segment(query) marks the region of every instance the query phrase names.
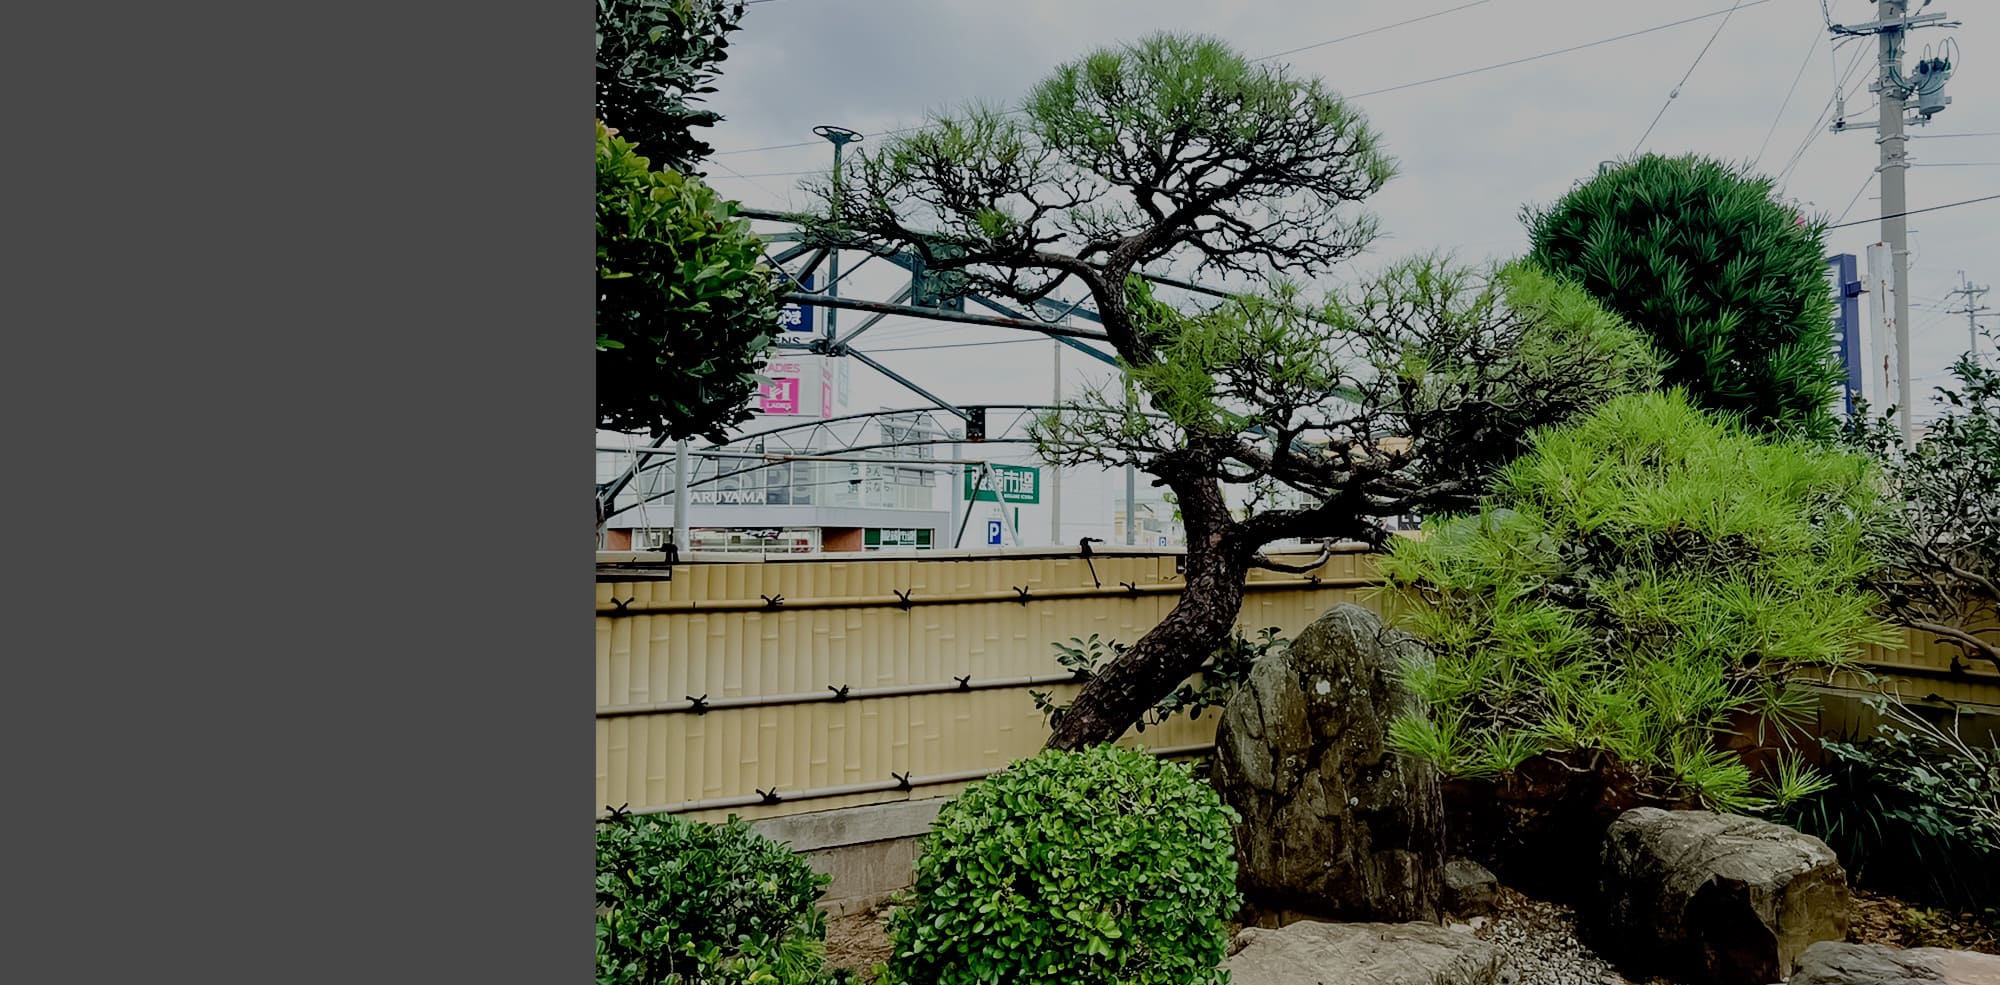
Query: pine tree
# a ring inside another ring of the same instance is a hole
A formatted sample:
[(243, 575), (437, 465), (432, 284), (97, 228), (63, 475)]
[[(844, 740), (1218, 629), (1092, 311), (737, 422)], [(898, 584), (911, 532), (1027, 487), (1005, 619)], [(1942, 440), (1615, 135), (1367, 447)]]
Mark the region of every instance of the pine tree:
[(1737, 415), (1753, 430), (1811, 430), (1831, 424), (1828, 410), (1841, 382), (1824, 261), (1823, 223), (1798, 214), (1775, 198), (1772, 179), (1740, 172), (1719, 161), (1691, 155), (1670, 157), (1649, 154), (1605, 171), (1578, 186), (1548, 208), (1522, 210), (1530, 235), (1530, 261), (1581, 284), (1606, 306), (1649, 335), (1667, 361), (1666, 385), (1684, 387), (1701, 407)]

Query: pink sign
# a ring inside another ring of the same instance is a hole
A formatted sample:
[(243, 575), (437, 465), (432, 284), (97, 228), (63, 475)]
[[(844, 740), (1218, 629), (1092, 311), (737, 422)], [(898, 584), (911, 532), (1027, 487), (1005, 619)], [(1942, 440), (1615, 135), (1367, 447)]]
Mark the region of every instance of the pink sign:
[(760, 387), (758, 397), (758, 408), (761, 412), (769, 414), (797, 414), (799, 410), (800, 382), (797, 378), (776, 378)]
[(830, 417), (830, 413), (833, 403), (833, 383), (829, 380), (822, 380), (820, 411), (823, 418)]

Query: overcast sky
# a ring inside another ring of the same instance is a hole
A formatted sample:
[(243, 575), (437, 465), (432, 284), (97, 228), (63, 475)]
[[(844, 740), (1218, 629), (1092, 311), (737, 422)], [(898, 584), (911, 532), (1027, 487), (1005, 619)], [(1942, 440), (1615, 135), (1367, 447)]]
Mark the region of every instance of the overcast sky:
[[(1848, 85), (1847, 117), (1872, 122), (1872, 39), (1849, 41), (1835, 53), (1818, 0), (1744, 0), (1734, 13), (1507, 67), (1370, 95), (1360, 94), (1605, 39), (1732, 6), (1732, 0), (1671, 4), (1639, 0), (1421, 0), (1371, 4), (1270, 0), (765, 0), (751, 5), (710, 103), (726, 120), (706, 133), (719, 152), (706, 170), (724, 194), (763, 208), (802, 204), (795, 173), (828, 166), (832, 148), (811, 135), (814, 124), (836, 124), (871, 134), (922, 122), (926, 114), (974, 99), (1012, 103), (1055, 64), (1160, 28), (1216, 34), (1256, 58), (1463, 6), (1415, 24), (1280, 56), (1297, 71), (1319, 75), (1363, 109), (1400, 164), (1400, 174), (1370, 201), (1385, 234), (1372, 251), (1328, 273), (1325, 287), (1355, 276), (1388, 258), (1440, 247), (1473, 257), (1517, 255), (1526, 245), (1518, 215), (1523, 203), (1549, 203), (1603, 161), (1629, 154), (1665, 102), (1668, 106), (1642, 148), (1665, 153), (1696, 151), (1780, 173), (1803, 145), (1782, 192), (1813, 209), (1852, 220), (1876, 215), (1873, 130), (1825, 132), (1835, 82), (1861, 54)], [(1925, 45), (1955, 37), (1962, 53), (1947, 91), (1955, 100), (1910, 146), (1918, 168), (1908, 172), (1911, 209), (2000, 193), (2000, 136), (1942, 137), (2000, 132), (2000, 3), (1938, 0), (1928, 8), (1966, 22), (1958, 29), (1917, 31), (1906, 72)], [(1911, 217), (1914, 372), (1926, 392), (1968, 342), (1965, 317), (1944, 312), (1964, 270), (1976, 284), (2000, 282), (2000, 200)], [(1018, 334), (891, 318), (862, 338), (884, 363), (957, 402), (1024, 402), (1050, 393), (1052, 344), (1043, 340), (926, 351), (906, 347), (1021, 338)], [(918, 406), (923, 401), (862, 365), (852, 367), (852, 409)], [(891, 269), (858, 273), (842, 294), (884, 299), (902, 284)], [(1830, 231), (1830, 251), (1861, 254), (1880, 234), (1873, 223)], [(1834, 22), (1857, 23), (1873, 18), (1868, 0), (1827, 0)], [(1083, 380), (1087, 361), (1072, 352), (1062, 360), (1066, 379)], [(1667, 98), (1713, 36), (1713, 43), (1670, 103)], [(1999, 290), (1983, 299), (2000, 309)]]

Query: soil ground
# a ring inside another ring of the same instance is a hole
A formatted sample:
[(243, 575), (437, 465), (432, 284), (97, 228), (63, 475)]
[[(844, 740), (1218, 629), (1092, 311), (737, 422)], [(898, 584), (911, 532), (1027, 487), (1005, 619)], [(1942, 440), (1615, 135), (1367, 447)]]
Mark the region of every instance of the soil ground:
[(1879, 944), (1905, 948), (1932, 947), (2000, 954), (2000, 920), (1982, 920), (1974, 913), (1954, 913), (1910, 904), (1896, 898), (1857, 890), (1848, 940), (1856, 943)]
[(871, 910), (835, 917), (828, 917), (826, 921), (826, 955), (828, 966), (865, 972), (888, 960), (891, 950), (886, 933), (888, 907), (884, 905)]

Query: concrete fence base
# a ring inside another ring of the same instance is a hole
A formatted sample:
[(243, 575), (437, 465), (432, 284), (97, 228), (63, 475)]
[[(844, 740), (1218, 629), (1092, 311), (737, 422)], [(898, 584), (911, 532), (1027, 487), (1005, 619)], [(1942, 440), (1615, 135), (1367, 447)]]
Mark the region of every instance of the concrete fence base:
[(806, 857), (816, 872), (832, 876), (821, 905), (830, 915), (840, 916), (872, 909), (913, 884), (919, 843), (949, 798), (936, 798), (836, 809), (768, 818), (751, 823), (756, 832), (785, 844)]

